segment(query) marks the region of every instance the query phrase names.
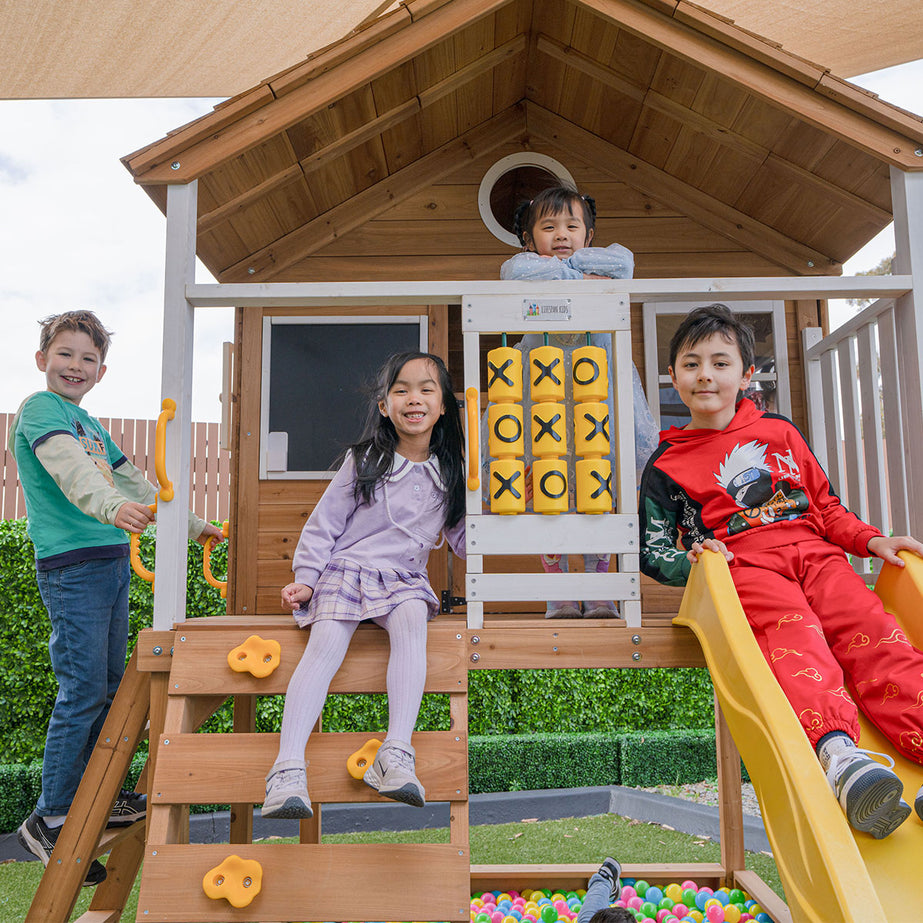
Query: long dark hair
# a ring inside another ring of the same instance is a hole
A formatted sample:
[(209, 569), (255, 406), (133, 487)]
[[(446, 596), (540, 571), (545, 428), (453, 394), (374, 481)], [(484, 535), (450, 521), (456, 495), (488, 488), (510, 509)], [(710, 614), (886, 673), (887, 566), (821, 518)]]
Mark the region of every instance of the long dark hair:
[(356, 503), (371, 504), (376, 486), (390, 473), (398, 440), (398, 435), (391, 420), (379, 411), (379, 402), (384, 401), (404, 366), (415, 359), (425, 359), (435, 367), (445, 410), (436, 423), (430, 437), (430, 450), (438, 460), (445, 489), (445, 526), (454, 526), (464, 514), (465, 498), (463, 457), (464, 437), (460, 413), (452, 388), (450, 376), (442, 359), (433, 354), (416, 351), (409, 351), (392, 355), (379, 370), (372, 393), (367, 418), (362, 438), (351, 447), (356, 467), (356, 481), (354, 492)]
[(532, 231), (536, 223), (548, 215), (557, 215), (569, 209), (573, 213), (579, 208), (582, 212), (587, 234), (595, 229), (597, 209), (595, 201), (592, 197), (580, 194), (574, 187), (565, 185), (547, 187), (530, 200), (521, 202), (514, 214), (514, 232), (523, 246), (531, 246), (534, 242)]

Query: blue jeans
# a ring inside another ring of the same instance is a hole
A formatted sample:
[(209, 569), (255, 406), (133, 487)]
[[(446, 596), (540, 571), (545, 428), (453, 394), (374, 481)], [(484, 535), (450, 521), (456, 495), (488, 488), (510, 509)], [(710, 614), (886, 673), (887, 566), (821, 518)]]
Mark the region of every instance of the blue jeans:
[(129, 558), (92, 560), (37, 573), (40, 592), (51, 622), (52, 630), (49, 644), (52, 666), (59, 685), (45, 743), (41, 794), (35, 811), (41, 816), (66, 814), (76, 791), (124, 671), (128, 630)]
[(587, 923), (597, 911), (611, 906), (610, 898), (612, 889), (612, 882), (595, 872), (589, 880), (585, 897), (575, 923)]

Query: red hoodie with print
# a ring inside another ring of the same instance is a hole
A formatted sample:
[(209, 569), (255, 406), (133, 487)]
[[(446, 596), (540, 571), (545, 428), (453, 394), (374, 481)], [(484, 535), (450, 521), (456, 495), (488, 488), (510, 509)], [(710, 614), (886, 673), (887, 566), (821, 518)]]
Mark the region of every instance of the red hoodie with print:
[(648, 462), (641, 483), (640, 513), (642, 542), (641, 571), (664, 584), (684, 586), (691, 566), (685, 556), (693, 542), (713, 538), (723, 541), (731, 551), (745, 552), (791, 544), (820, 537), (850, 553), (865, 557), (869, 540), (881, 533), (845, 508), (830, 485), (826, 475), (798, 428), (784, 416), (758, 410), (752, 402), (744, 398), (737, 405), (735, 416), (724, 430), (671, 428), (661, 434), (659, 446)]

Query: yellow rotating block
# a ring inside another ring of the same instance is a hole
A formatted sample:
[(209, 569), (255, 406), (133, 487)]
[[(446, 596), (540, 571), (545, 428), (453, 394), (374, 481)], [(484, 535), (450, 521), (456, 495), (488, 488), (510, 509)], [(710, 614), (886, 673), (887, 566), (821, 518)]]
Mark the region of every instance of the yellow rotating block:
[(523, 409), (521, 404), (513, 403), (499, 403), (488, 406), (488, 434), (489, 456), (496, 458), (510, 458), (523, 455), (524, 449), (523, 426)]
[(226, 899), (233, 907), (240, 908), (247, 907), (261, 891), (262, 869), (259, 861), (244, 859), (236, 855), (230, 855), (221, 863), (206, 873), (202, 884), (204, 893), (213, 900)]
[(531, 398), (534, 403), (546, 401), (562, 401), (565, 395), (564, 374), (564, 356), (562, 348), (548, 346), (542, 346), (531, 350), (529, 354), (531, 393)]
[(604, 347), (584, 346), (574, 350), (572, 357), (573, 398), (575, 402), (588, 401), (604, 401), (609, 389), (608, 358)]
[(347, 770), (350, 776), (355, 779), (361, 781), (366, 770), (372, 762), (382, 744), (382, 741), (372, 738), (358, 750), (351, 754), (347, 759)]
[(251, 635), (242, 643), (229, 652), (227, 658), (230, 668), (236, 672), (248, 672), (257, 678), (263, 678), (271, 674), (278, 666), (280, 662), (281, 646), (278, 641), (264, 639), (257, 635)]
[(533, 404), (531, 410), (531, 429), (532, 453), (535, 458), (556, 457), (567, 453), (567, 441), (565, 411), (564, 403), (548, 402), (539, 404)]
[(521, 351), (515, 348), (502, 346), (488, 352), (487, 356), (488, 386), (488, 401), (493, 402), (522, 402), (523, 392), (522, 380), (523, 376), (523, 356)]
[(536, 513), (550, 514), (567, 512), (569, 504), (566, 461), (557, 459), (536, 459), (532, 467), (533, 491), (533, 508)]
[(607, 404), (600, 402), (585, 402), (576, 405), (574, 409), (574, 431), (575, 453), (579, 456), (607, 456), (610, 452), (610, 434), (609, 411)]
[(492, 513), (501, 514), (525, 513), (525, 470), (523, 461), (515, 459), (502, 459), (490, 463), (490, 508)]
[(608, 459), (598, 458), (589, 458), (576, 461), (576, 504), (578, 513), (612, 513), (613, 501), (611, 482), (611, 464)]

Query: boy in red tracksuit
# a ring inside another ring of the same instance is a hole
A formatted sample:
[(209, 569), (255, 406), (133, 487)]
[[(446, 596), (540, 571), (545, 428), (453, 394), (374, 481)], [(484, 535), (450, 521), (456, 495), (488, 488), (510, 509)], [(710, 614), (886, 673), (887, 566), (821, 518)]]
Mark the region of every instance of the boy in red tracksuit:
[[(672, 382), (693, 417), (687, 427), (665, 430), (644, 472), (641, 485), (642, 571), (665, 584), (684, 586), (692, 564), (706, 547), (725, 555), (742, 604), (758, 644), (815, 749), (851, 826), (881, 839), (906, 820), (911, 811), (889, 757), (858, 749), (857, 705), (899, 750), (915, 762), (923, 763), (923, 653), (912, 646), (894, 620), (851, 567), (844, 553), (876, 556), (902, 567), (897, 551), (908, 550), (923, 556), (923, 544), (908, 536), (888, 537), (847, 510), (835, 495), (824, 472), (798, 429), (785, 417), (760, 411), (738, 393), (748, 387), (754, 368), (753, 332), (723, 305), (712, 305), (691, 311), (670, 342), (670, 370)], [(916, 795), (915, 810), (923, 819), (923, 789)], [(887, 768), (874, 755), (891, 762)]]

